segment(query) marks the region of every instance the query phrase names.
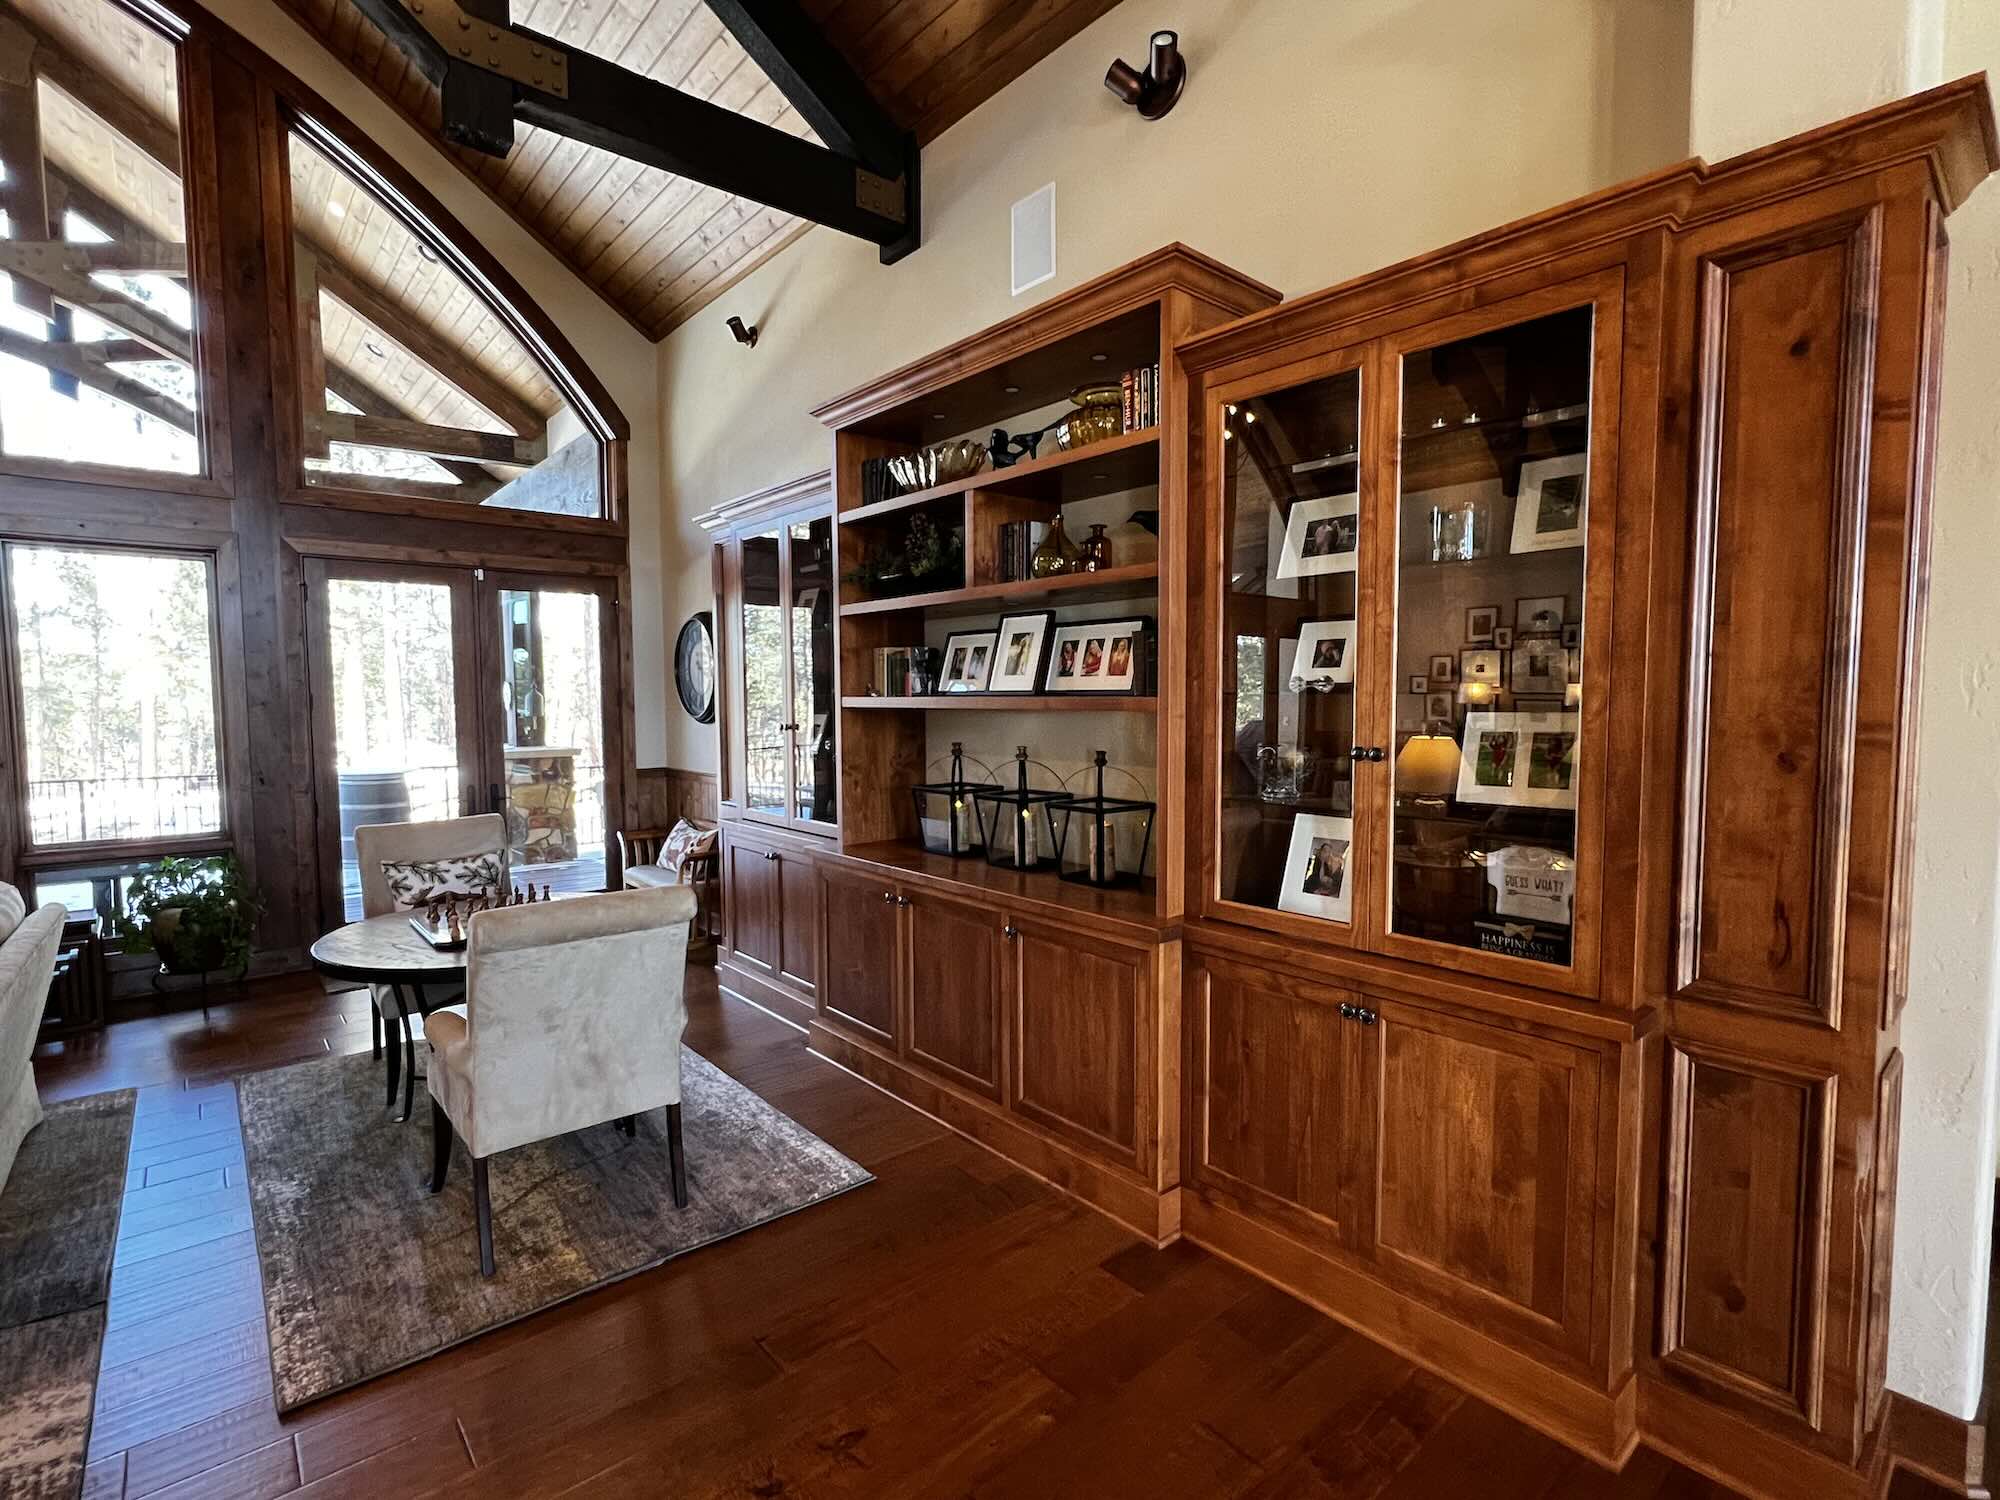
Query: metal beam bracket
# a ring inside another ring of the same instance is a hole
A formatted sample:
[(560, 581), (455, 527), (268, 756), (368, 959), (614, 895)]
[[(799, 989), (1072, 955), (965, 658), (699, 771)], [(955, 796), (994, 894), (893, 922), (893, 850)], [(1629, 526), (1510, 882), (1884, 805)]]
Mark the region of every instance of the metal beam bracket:
[(467, 62), (519, 84), (559, 98), (569, 98), (570, 72), (568, 55), (508, 26), (484, 20), (462, 8), (455, 0), (408, 0), (408, 9), (422, 27), (454, 59)]

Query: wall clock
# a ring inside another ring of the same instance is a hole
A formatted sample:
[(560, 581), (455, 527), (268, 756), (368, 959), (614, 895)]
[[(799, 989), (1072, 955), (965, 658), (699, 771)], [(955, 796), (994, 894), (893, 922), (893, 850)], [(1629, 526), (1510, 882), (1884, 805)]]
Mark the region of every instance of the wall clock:
[(700, 611), (689, 618), (679, 632), (675, 650), (675, 675), (678, 694), (685, 711), (699, 723), (709, 723), (715, 719), (716, 660), (710, 611)]

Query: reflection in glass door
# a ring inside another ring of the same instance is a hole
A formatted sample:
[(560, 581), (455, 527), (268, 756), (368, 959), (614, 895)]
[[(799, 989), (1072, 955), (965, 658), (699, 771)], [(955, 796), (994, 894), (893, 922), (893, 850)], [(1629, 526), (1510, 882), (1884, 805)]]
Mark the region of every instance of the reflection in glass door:
[(782, 599), (782, 532), (776, 529), (741, 541), (742, 653), (745, 764), (743, 772), (743, 798), (746, 811), (782, 818), (787, 812), (789, 693), (786, 678), (786, 637)]
[(607, 786), (603, 691), (603, 600), (593, 587), (550, 587), (505, 578), (488, 582), (497, 607), (499, 685), (502, 725), (497, 771), (489, 782), (489, 804), (506, 817), (510, 870), (516, 882), (559, 891), (601, 891), (606, 881)]
[(325, 645), (323, 713), (330, 713), (334, 779), (337, 788), (340, 883), (344, 916), (351, 921), (361, 915), (359, 871), (355, 859), (353, 829), (360, 824), (444, 819), (469, 810), (469, 777), (461, 773), (460, 665), (454, 628), (455, 597), (464, 583), (430, 576), (321, 577)]
[(835, 821), (835, 777), (833, 694), (833, 610), (831, 517), (822, 516), (811, 520), (792, 522), (788, 529), (789, 614), (791, 623), (788, 643), (792, 706), (789, 721), (792, 746), (792, 815), (799, 821), (832, 825)]

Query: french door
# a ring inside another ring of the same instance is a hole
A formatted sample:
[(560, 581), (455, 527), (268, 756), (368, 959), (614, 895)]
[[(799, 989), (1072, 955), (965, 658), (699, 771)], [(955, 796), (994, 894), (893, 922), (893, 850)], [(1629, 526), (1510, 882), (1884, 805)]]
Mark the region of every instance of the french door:
[(360, 916), (360, 882), (352, 829), (369, 822), (427, 821), (490, 811), (505, 815), (513, 878), (559, 890), (597, 890), (608, 884), (613, 813), (624, 805), (622, 713), (615, 589), (603, 579), (337, 559), (307, 559), (305, 570), (322, 919), (329, 926)]

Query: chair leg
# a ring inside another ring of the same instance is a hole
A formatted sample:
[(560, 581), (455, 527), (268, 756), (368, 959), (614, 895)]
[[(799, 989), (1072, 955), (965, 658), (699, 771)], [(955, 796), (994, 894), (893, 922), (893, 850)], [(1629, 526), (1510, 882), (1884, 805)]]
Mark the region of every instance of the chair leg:
[(370, 994), (371, 1030), (371, 1057), (381, 1059), (383, 1052), (383, 1029), (381, 1013)]
[(629, 1115), (617, 1118), (614, 1122), (615, 1127), (624, 1135), (629, 1138), (636, 1137), (636, 1120), (634, 1116)]
[(688, 1202), (682, 1129), (681, 1105), (677, 1102), (667, 1106), (668, 1136), (673, 1200), (677, 1208), (685, 1208)]
[(441, 1193), (445, 1188), (453, 1142), (453, 1126), (442, 1104), (434, 1096), (432, 1100), (433, 1172), (428, 1191), (433, 1195)]
[(387, 1092), (385, 1100), (385, 1107), (394, 1106), (400, 1086), (403, 1054), (392, 1035), (388, 1040), (386, 1076), (387, 1082)]
[(477, 1224), (481, 1275), (490, 1278), (495, 1272), (488, 1165), (486, 1158), (475, 1158), (473, 1162), (473, 1174), (475, 1209)]
[(403, 1104), (399, 1122), (406, 1122), (410, 1119), (413, 1109), (416, 1066), (413, 1037), (407, 1012), (401, 1018), (402, 1043), (404, 1052), (403, 1071)]

